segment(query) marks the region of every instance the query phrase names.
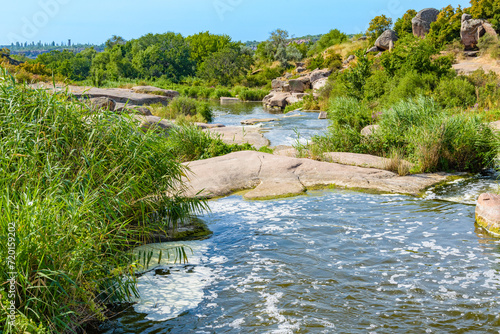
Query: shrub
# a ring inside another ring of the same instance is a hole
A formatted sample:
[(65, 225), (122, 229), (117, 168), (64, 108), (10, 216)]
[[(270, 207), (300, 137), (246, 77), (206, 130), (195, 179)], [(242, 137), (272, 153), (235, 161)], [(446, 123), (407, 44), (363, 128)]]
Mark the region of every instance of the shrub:
[(329, 50), (324, 54), (320, 54), (313, 58), (309, 59), (307, 66), (308, 70), (313, 70), (317, 69), (328, 68), (334, 70), (339, 70), (342, 66), (342, 59), (341, 55), (337, 53), (333, 50)]
[(169, 134), (168, 143), (168, 150), (172, 155), (176, 156), (178, 161), (184, 162), (189, 161), (205, 159), (227, 154), (238, 151), (249, 150), (255, 150), (250, 144), (239, 145), (237, 144), (225, 144), (222, 140), (219, 134), (203, 131), (197, 127), (193, 126), (180, 126), (172, 129)]
[(357, 131), (361, 131), (366, 126), (370, 124), (371, 120), (371, 112), (364, 104), (353, 98), (339, 97), (341, 98), (335, 98), (330, 101), (330, 107), (328, 111), (328, 117), (332, 122), (332, 126), (337, 129), (342, 128), (351, 128)]
[(496, 59), (500, 57), (500, 44), (497, 36), (494, 36), (490, 34), (486, 34), (480, 38), (478, 44), (479, 49), (480, 49), (482, 55), (489, 55), (493, 58)]
[(213, 112), (208, 103), (195, 100), (195, 99), (183, 96), (175, 97), (166, 107), (160, 104), (152, 105), (152, 112), (154, 115), (169, 119), (176, 119), (182, 116), (184, 120), (192, 118), (193, 121), (211, 122), (213, 117)]
[(440, 82), (434, 93), (437, 102), (441, 104), (444, 107), (468, 107), (473, 106), (476, 102), (476, 90), (473, 84), (468, 81), (464, 78), (460, 77), (449, 79), (445, 79)]
[(266, 95), (267, 96), (269, 94), (269, 90), (261, 89), (251, 89), (245, 88), (241, 90), (240, 90), (238, 94), (239, 98), (244, 101), (262, 101)]
[(210, 99), (219, 100), (220, 100), (221, 97), (231, 97), (233, 96), (230, 90), (226, 88), (215, 88), (210, 94)]

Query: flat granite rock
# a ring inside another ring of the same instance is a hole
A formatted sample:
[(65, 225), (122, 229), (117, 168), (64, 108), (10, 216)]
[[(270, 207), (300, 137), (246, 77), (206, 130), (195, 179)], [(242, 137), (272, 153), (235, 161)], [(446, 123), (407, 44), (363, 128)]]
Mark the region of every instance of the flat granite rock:
[[(340, 164), (356, 166), (369, 168), (386, 169), (391, 163), (391, 159), (366, 154), (362, 154), (343, 152), (335, 152), (333, 153), (325, 153), (324, 156), (327, 161)], [(403, 160), (402, 162), (410, 169), (414, 166), (411, 163)]]
[(160, 103), (164, 105), (168, 105), (172, 98), (167, 96), (137, 93), (129, 89), (115, 88), (101, 88), (78, 86), (56, 86), (56, 88), (49, 84), (40, 83), (29, 86), (36, 89), (41, 88), (58, 92), (62, 92), (67, 91), (77, 98), (91, 98), (104, 97), (109, 98), (118, 103), (126, 103), (139, 106), (155, 104), (156, 103)]
[(232, 126), (228, 126), (230, 127), (225, 127), (206, 129), (203, 131), (209, 131), (213, 133), (217, 133), (221, 135), (221, 139), (227, 144), (243, 144), (247, 143), (253, 146), (258, 149), (262, 147), (270, 145), (270, 141), (261, 133), (260, 133), (258, 128), (246, 127)]
[(358, 167), (275, 155), (252, 151), (234, 152), (225, 156), (210, 159), (191, 162), (184, 164), (190, 169), (185, 180), (187, 187), (186, 196), (199, 196), (207, 198), (226, 196), (241, 190), (251, 190), (243, 196), (247, 199), (263, 199), (298, 195), (310, 188), (321, 186), (334, 186), (342, 188), (361, 189), (387, 193), (397, 193), (417, 195), (427, 188), (444, 181), (451, 175), (443, 173), (413, 175), (401, 177), (394, 173), (379, 169)]

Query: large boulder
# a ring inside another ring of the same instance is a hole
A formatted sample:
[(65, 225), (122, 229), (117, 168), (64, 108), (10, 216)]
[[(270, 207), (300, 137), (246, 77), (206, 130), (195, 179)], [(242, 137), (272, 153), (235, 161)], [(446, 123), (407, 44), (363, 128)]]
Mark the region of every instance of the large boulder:
[(375, 45), (377, 48), (385, 51), (390, 49), (391, 43), (395, 43), (398, 39), (397, 33), (393, 30), (387, 30), (376, 40)]
[(473, 19), (470, 14), (463, 14), (462, 19), (461, 31), (460, 31), (462, 43), (467, 51), (476, 47), (479, 41), (479, 39), (487, 33), (497, 37), (497, 34), (491, 25), (486, 20), (478, 19)]
[(113, 99), (106, 97), (95, 97), (89, 99), (89, 102), (91, 109), (96, 111), (100, 110), (104, 110), (115, 111), (116, 103)]
[(326, 78), (330, 76), (333, 70), (325, 69), (318, 70), (320, 69), (313, 71), (310, 75), (310, 80), (311, 84), (312, 84), (321, 79)]
[(423, 38), (429, 33), (431, 24), (437, 20), (437, 17), (440, 12), (439, 10), (432, 8), (426, 8), (417, 13), (417, 14), (412, 20), (412, 28), (414, 36)]
[(146, 132), (152, 130), (158, 133), (163, 135), (168, 136), (170, 129), (175, 125), (169, 121), (156, 116), (150, 116), (134, 115), (134, 118), (140, 122), (139, 127), (142, 130)]
[(312, 89), (316, 91), (326, 86), (327, 82), (328, 82), (328, 78), (326, 77), (324, 78), (319, 79), (312, 83)]
[(266, 96), (263, 101), (265, 106), (266, 106), (270, 108), (281, 108), (281, 109), (285, 108), (288, 104), (287, 99), (290, 95), (290, 93), (282, 92), (272, 92), (272, 93)]
[(476, 206), (475, 215), (477, 224), (484, 228), (489, 232), (497, 236), (500, 236), (500, 195), (488, 193), (479, 195), (478, 201)]
[(285, 81), (279, 79), (279, 78), (277, 79), (273, 79), (271, 84), (272, 88), (272, 90), (281, 91), (285, 83)]
[(290, 91), (293, 93), (302, 93), (306, 90), (306, 86), (302, 81), (295, 79), (289, 81)]

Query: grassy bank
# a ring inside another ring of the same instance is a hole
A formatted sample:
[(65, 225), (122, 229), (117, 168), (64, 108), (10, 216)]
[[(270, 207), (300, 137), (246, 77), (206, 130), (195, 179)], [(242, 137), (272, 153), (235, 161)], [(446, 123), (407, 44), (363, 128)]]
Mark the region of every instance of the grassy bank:
[[(73, 331), (84, 323), (104, 320), (108, 303), (129, 300), (135, 293), (134, 272), (139, 264), (126, 250), (147, 237), (150, 232), (170, 228), (205, 207), (203, 202), (183, 198), (177, 191), (185, 170), (180, 161), (209, 157), (249, 147), (224, 145), (220, 139), (191, 128), (176, 129), (169, 138), (139, 131), (130, 117), (104, 113), (88, 118), (89, 110), (79, 103), (68, 102), (67, 96), (50, 95), (44, 91), (27, 89), (14, 83), (10, 76), (3, 74), (0, 87), (0, 205), (1, 209), (0, 276), (3, 283), (10, 278), (9, 272), (16, 272), (15, 296), (17, 328), (9, 328), (7, 320), (9, 302), (8, 295), (9, 284), (0, 285), (0, 323), (5, 324), (4, 331), (37, 333)], [(9, 226), (15, 226), (15, 240), (10, 246), (15, 248), (14, 268), (9, 268), (7, 239)]]
[[(413, 170), (398, 170), (399, 163), (395, 163), (395, 170), (402, 174), (410, 172), (457, 171), (476, 172), (492, 165), (498, 151), (498, 136), (492, 131), (483, 117), (477, 114), (463, 113), (445, 109), (431, 98), (419, 97), (414, 99), (398, 102), (393, 107), (375, 114), (363, 103), (353, 98), (332, 98), (328, 114), (331, 121), (331, 125), (327, 134), (314, 137), (310, 148), (314, 155), (319, 156), (324, 152), (350, 152), (371, 154), (391, 158), (397, 162), (403, 159), (416, 164)], [(361, 134), (361, 130), (368, 125), (378, 125), (377, 129), (369, 136)]]

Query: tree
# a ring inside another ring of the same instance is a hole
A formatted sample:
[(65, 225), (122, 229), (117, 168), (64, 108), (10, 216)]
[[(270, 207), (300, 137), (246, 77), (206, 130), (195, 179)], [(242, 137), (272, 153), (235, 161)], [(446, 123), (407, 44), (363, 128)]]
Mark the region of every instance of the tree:
[(114, 35), (109, 39), (105, 42), (106, 49), (107, 48), (112, 48), (116, 45), (124, 45), (126, 42), (127, 41), (120, 36)]
[(369, 27), (366, 33), (370, 38), (373, 42), (374, 41), (385, 31), (391, 28), (392, 26), (392, 18), (388, 18), (384, 15), (380, 15), (382, 16), (377, 16), (371, 20)]
[(470, 13), (474, 18), (483, 19), (487, 19), (493, 26), (495, 30), (500, 31), (500, 2), (497, 0), (471, 0), (471, 4)]
[(437, 20), (431, 24), (431, 27), (429, 32), (428, 37), (434, 44), (435, 46), (440, 47), (445, 44), (449, 43), (456, 39), (460, 39), (461, 19), (464, 12), (459, 5), (456, 10), (453, 6), (449, 5), (442, 10), (438, 15)]
[(214, 80), (223, 85), (228, 85), (235, 81), (240, 76), (250, 69), (249, 68), (252, 64), (252, 57), (242, 51), (241, 47), (235, 48), (228, 48), (230, 47), (212, 54), (201, 65), (197, 72), (200, 77), (207, 80)]
[(220, 35), (210, 34), (207, 30), (207, 32), (200, 33), (187, 37), (186, 39), (189, 45), (191, 52), (191, 59), (199, 66), (204, 62), (206, 58), (212, 54), (222, 50), (231, 45), (236, 43), (232, 42), (230, 37), (227, 35)]
[(417, 11), (412, 9), (410, 9), (402, 16), (404, 17), (399, 18), (394, 25), (394, 29), (399, 37), (403, 37), (404, 35), (409, 33), (413, 33), (412, 26), (412, 19), (417, 15)]

